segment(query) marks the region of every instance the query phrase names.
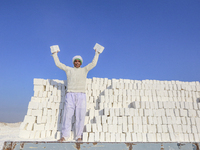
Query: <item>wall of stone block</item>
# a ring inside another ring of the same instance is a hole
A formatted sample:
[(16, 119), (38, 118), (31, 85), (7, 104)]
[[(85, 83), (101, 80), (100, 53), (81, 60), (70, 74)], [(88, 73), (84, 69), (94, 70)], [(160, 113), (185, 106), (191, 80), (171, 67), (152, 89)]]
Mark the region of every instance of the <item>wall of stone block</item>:
[[(149, 80), (110, 79), (107, 78), (95, 78), (87, 79), (86, 93), (87, 99), (87, 109), (83, 137), (83, 142), (200, 142), (200, 84), (198, 81), (194, 82), (169, 81)], [(44, 139), (48, 138), (57, 140), (61, 137), (62, 117), (65, 98), (67, 81), (66, 80), (34, 79), (34, 95), (32, 96), (28, 106), (28, 110), (20, 127), (20, 137), (28, 139)], [(71, 138), (68, 140), (74, 140), (74, 132), (75, 114), (72, 119), (72, 125)]]

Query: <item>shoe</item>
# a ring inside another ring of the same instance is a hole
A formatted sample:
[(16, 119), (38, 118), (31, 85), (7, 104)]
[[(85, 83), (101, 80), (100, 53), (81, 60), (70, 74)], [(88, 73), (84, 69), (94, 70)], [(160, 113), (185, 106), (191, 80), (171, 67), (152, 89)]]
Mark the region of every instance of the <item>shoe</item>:
[(79, 138), (75, 141), (80, 142), (82, 142), (82, 140), (83, 139)]
[(62, 138), (57, 141), (59, 142), (65, 142), (66, 141), (64, 137), (62, 137)]

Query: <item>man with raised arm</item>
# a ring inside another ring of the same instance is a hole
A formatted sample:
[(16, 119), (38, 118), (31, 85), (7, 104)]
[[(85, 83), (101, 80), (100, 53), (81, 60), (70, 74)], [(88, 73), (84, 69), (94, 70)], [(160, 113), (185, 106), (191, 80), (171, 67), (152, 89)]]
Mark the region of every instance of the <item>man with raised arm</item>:
[(86, 96), (85, 92), (86, 82), (87, 75), (90, 70), (96, 66), (98, 59), (100, 53), (95, 50), (95, 55), (91, 63), (90, 63), (86, 66), (82, 68), (81, 67), (83, 60), (81, 56), (74, 56), (72, 60), (74, 66), (73, 68), (65, 65), (60, 62), (58, 57), (57, 55), (58, 51), (54, 52), (52, 56), (54, 60), (57, 67), (65, 71), (65, 72), (67, 76), (67, 93), (65, 99), (64, 109), (62, 125), (62, 138), (57, 141), (62, 142), (67, 141), (70, 136), (71, 127), (71, 123), (72, 117), (75, 110), (76, 120), (75, 128), (76, 132), (76, 141), (82, 141), (82, 136), (84, 125), (86, 110)]

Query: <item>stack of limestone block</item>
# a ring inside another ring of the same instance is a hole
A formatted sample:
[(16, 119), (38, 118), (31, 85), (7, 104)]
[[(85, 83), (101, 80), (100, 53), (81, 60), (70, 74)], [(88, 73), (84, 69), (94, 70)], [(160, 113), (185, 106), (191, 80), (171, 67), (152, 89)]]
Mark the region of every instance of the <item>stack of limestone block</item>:
[[(200, 84), (198, 81), (194, 82), (169, 81), (147, 80), (112, 79), (103, 78), (95, 78), (87, 79), (86, 91), (87, 101), (87, 107), (83, 137), (83, 142), (200, 142)], [(24, 118), (24, 120), (20, 127), (20, 137), (30, 139), (41, 139), (50, 138), (55, 140), (61, 138), (62, 119), (66, 90), (67, 80), (34, 79), (34, 95), (29, 103), (27, 114)], [(72, 119), (72, 123), (71, 140), (74, 140), (75, 124), (75, 114)]]

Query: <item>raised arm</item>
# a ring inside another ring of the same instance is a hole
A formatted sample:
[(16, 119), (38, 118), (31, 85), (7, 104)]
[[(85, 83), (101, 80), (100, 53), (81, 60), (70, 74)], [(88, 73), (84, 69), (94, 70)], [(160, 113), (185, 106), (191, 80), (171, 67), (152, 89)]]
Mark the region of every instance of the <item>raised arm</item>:
[(64, 65), (66, 64), (61, 63), (57, 55), (57, 52), (56, 52), (52, 54), (54, 61), (57, 67), (65, 71), (68, 69), (68, 66)]
[(90, 63), (86, 66), (85, 67), (87, 71), (91, 70), (92, 69), (96, 66), (98, 60), (99, 54), (99, 52), (95, 51), (95, 55), (91, 63)]

